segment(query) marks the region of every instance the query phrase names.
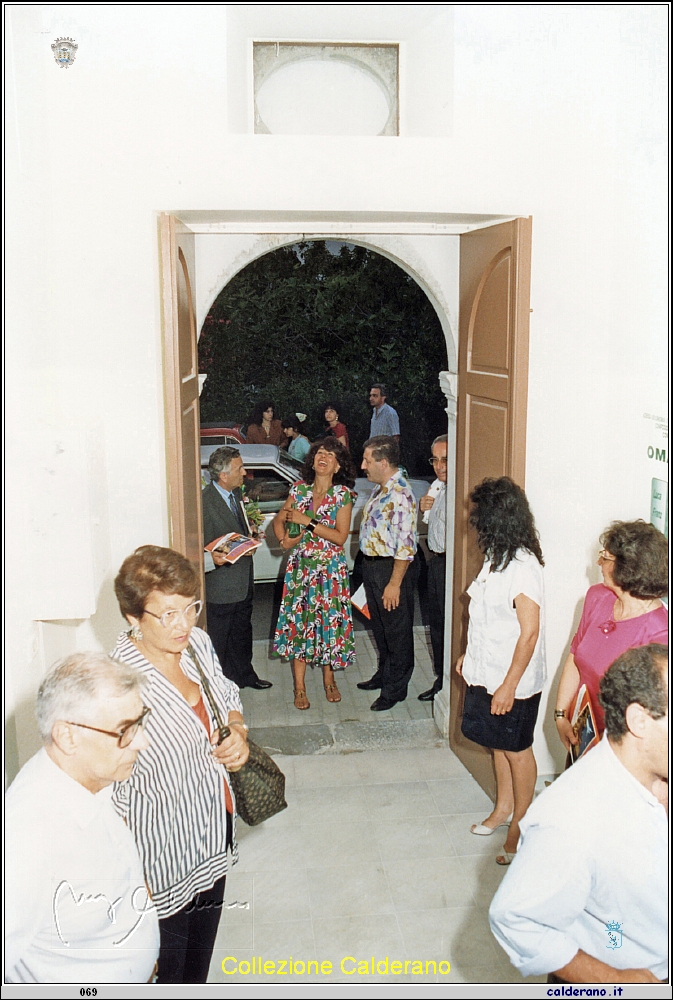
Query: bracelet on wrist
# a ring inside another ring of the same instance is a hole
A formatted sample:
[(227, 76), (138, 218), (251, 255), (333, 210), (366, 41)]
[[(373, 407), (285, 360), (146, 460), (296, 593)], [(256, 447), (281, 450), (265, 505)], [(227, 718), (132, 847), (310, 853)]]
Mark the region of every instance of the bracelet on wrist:
[(554, 719), (556, 720), (562, 718), (566, 718), (566, 711), (557, 709), (554, 712)]
[(249, 728), (245, 722), (239, 720), (236, 720), (228, 722), (229, 727), (233, 725), (242, 727), (247, 734), (249, 732)]

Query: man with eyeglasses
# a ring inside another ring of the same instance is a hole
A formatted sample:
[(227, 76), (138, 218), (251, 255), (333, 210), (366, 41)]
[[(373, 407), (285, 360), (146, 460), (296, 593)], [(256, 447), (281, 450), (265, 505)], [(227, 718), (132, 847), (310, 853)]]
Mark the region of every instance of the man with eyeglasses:
[(446, 494), (448, 435), (439, 435), (432, 444), (430, 462), (434, 470), (436, 479), (428, 492), (420, 501), (420, 509), (427, 518), (428, 528), (428, 546), (432, 554), (428, 564), (428, 608), (434, 667), (436, 678), (431, 688), (421, 693), (417, 698), (421, 701), (433, 701), (436, 694), (443, 688), (445, 615), (446, 545)]
[(6, 796), (6, 925), (5, 982), (19, 983), (146, 983), (152, 979), (159, 948), (158, 920), (146, 883), (134, 838), (111, 804), (111, 785), (129, 778), (138, 754), (149, 745), (142, 727), (150, 711), (142, 704), (143, 674), (100, 653), (77, 653), (56, 664), (42, 682), (37, 697), (37, 720), (44, 747), (21, 769)]

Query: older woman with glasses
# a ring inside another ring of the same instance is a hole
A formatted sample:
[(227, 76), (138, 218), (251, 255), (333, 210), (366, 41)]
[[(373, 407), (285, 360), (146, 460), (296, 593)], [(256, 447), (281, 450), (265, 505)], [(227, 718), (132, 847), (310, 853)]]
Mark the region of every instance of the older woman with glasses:
[[(248, 758), (247, 729), (243, 719), (238, 687), (224, 676), (208, 635), (195, 626), (204, 602), (197, 597), (200, 583), (191, 562), (171, 549), (148, 545), (140, 547), (124, 561), (114, 584), (121, 612), (131, 627), (120, 635), (112, 656), (140, 670), (148, 681), (144, 700), (151, 712), (144, 721), (150, 745), (138, 760), (129, 781), (115, 785), (113, 802), (135, 836), (150, 891), (159, 914), (160, 942), (158, 977), (159, 983), (205, 983), (223, 904), (228, 848), (237, 859), (234, 831), (235, 806), (227, 772), (239, 770)], [(217, 718), (226, 719), (226, 732), (219, 732)]]
[(558, 690), (554, 715), (560, 738), (567, 750), (579, 741), (571, 723), (574, 702), (581, 686), (586, 685), (600, 736), (605, 728), (604, 718), (598, 695), (600, 681), (610, 665), (626, 650), (655, 643), (668, 645), (668, 612), (660, 599), (668, 591), (668, 542), (658, 529), (642, 520), (629, 522), (615, 521), (601, 534), (598, 561), (604, 581), (588, 589), (581, 619), (564, 666)]

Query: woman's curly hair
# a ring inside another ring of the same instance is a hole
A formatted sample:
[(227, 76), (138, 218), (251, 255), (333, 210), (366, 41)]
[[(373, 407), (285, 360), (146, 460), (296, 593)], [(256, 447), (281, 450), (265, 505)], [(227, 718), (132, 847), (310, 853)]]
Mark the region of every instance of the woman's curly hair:
[(544, 562), (533, 516), (524, 491), (509, 476), (497, 479), (487, 478), (474, 488), (469, 497), (472, 507), (469, 520), (477, 532), (480, 550), (490, 560), (494, 571), (504, 571), (519, 549), (525, 549), (534, 555), (542, 566)]
[(356, 472), (354, 464), (349, 452), (337, 438), (329, 436), (313, 443), (305, 459), (303, 476), (306, 483), (313, 484), (315, 477), (314, 462), (317, 451), (321, 448), (335, 454), (340, 467), (333, 477), (333, 484), (344, 485), (352, 489), (355, 484)]
[(614, 559), (612, 578), (616, 585), (637, 599), (650, 599), (664, 596), (668, 591), (668, 543), (666, 537), (653, 525), (640, 519), (631, 522), (615, 521), (604, 531), (600, 538), (601, 545)]
[(261, 400), (255, 404), (249, 422), (250, 425), (254, 425), (261, 426), (264, 412), (268, 409), (272, 409), (274, 414), (273, 420), (276, 416), (276, 411), (273, 402), (266, 400)]

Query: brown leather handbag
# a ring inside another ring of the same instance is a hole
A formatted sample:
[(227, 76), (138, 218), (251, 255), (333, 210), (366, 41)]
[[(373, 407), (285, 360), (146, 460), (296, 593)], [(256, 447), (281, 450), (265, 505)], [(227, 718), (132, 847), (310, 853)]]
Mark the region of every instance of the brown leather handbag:
[[(239, 771), (228, 771), (230, 783), (234, 794), (237, 813), (246, 824), (252, 826), (257, 825), (286, 808), (287, 804), (285, 797), (285, 775), (269, 755), (248, 737), (249, 758)], [(219, 731), (221, 743), (230, 733), (230, 729), (224, 722), (208, 681), (191, 644), (188, 647), (188, 652), (196, 667), (200, 677), (203, 690), (209, 703)]]

